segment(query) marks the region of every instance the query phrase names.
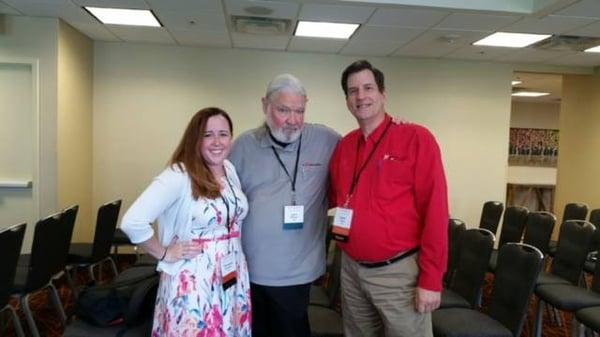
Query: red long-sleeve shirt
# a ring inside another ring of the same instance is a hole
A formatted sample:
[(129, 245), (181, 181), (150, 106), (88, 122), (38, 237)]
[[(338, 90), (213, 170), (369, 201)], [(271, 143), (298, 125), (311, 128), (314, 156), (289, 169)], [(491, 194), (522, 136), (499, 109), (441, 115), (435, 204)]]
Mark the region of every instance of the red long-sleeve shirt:
[[(351, 132), (340, 141), (330, 161), (331, 192), (330, 199), (334, 207), (342, 207), (347, 200), (353, 179), (381, 137), (381, 142), (375, 149), (360, 176), (348, 205), (353, 211), (352, 223), (348, 243), (340, 243), (341, 248), (354, 260), (375, 262), (387, 260), (408, 249), (420, 247), (418, 264), (420, 268), (418, 287), (439, 292), (442, 288), (442, 278), (446, 268), (447, 254), (447, 242), (448, 210), (446, 181), (439, 147), (433, 135), (426, 128), (413, 124), (399, 124), (391, 123), (391, 117), (387, 113), (384, 121), (365, 139), (359, 128)], [(389, 130), (385, 130), (389, 123)]]

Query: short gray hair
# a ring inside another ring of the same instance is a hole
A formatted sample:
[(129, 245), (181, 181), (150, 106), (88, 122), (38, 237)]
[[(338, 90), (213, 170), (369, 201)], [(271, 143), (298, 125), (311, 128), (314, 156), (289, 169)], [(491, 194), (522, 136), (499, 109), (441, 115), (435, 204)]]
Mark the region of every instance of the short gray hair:
[(302, 83), (299, 79), (292, 75), (287, 73), (278, 75), (270, 81), (267, 87), (266, 96), (267, 100), (271, 101), (274, 96), (282, 91), (286, 91), (306, 97), (306, 91)]

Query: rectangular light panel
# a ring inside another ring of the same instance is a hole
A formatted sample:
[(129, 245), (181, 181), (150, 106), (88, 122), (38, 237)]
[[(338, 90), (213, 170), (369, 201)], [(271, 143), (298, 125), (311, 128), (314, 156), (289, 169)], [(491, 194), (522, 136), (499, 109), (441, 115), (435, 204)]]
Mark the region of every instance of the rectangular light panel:
[(538, 34), (510, 33), (504, 32), (496, 32), (480, 40), (473, 43), (473, 45), (486, 46), (506, 47), (519, 48), (525, 47), (547, 38), (552, 35)]
[(358, 24), (337, 23), (321, 22), (299, 21), (294, 35), (296, 36), (325, 38), (346, 39), (350, 38), (350, 37), (360, 25)]
[(86, 6), (84, 8), (100, 21), (104, 24), (124, 25), (158, 27), (162, 26), (150, 10), (130, 9), (110, 8), (90, 7)]

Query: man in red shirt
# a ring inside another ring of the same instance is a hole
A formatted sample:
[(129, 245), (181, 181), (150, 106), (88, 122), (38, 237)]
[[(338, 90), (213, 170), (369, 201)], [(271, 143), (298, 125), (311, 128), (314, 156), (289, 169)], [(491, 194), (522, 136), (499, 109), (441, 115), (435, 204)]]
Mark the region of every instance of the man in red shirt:
[(351, 132), (340, 141), (330, 161), (331, 201), (337, 208), (334, 223), (334, 235), (341, 241), (340, 246), (344, 252), (342, 262), (342, 304), (345, 336), (361, 336), (432, 336), (430, 312), (439, 307), (442, 287), (442, 277), (445, 271), (447, 258), (447, 235), (448, 213), (446, 181), (439, 147), (433, 135), (426, 128), (413, 124), (395, 124), (385, 110), (386, 97), (383, 73), (364, 60), (353, 62), (343, 73), (341, 82), (348, 108), (357, 121), (360, 128)]

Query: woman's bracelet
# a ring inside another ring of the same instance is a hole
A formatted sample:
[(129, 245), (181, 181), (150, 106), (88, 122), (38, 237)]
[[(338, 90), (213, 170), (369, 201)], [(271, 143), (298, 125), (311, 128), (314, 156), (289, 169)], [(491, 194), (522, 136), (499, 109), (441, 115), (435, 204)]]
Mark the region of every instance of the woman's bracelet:
[(165, 249), (163, 254), (159, 261), (163, 261), (165, 259), (168, 249), (168, 245)]

